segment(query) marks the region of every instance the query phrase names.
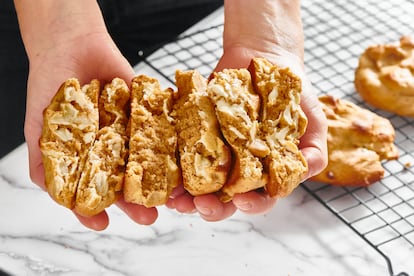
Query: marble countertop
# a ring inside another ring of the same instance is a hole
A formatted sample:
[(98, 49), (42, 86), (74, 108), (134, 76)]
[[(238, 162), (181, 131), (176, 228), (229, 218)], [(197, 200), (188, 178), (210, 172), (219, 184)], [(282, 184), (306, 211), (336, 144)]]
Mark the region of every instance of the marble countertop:
[[(274, 209), (267, 214), (254, 216), (238, 213), (226, 220), (218, 222), (206, 222), (196, 214), (181, 214), (160, 206), (158, 220), (151, 226), (136, 225), (116, 207), (108, 208), (111, 224), (105, 231), (94, 232), (81, 225), (70, 211), (54, 203), (47, 194), (31, 183), (28, 174), (27, 147), (23, 144), (0, 160), (0, 269), (13, 275), (155, 275), (244, 275), (315, 275), (356, 276), (391, 275), (384, 257), (311, 195), (302, 187), (297, 188), (289, 197), (279, 200)], [(352, 84), (353, 72), (358, 56), (365, 47), (374, 42), (382, 42), (397, 38), (402, 33), (412, 32), (413, 5), (410, 1), (396, 0), (395, 6), (387, 1), (367, 1), (366, 5), (340, 0), (328, 3), (322, 0), (303, 1), (303, 13), (306, 39), (305, 63), (311, 79), (318, 91), (326, 92), (361, 103), (355, 92)], [(414, 161), (414, 143), (409, 135), (414, 136), (413, 121), (394, 117), (389, 117), (397, 127), (397, 141), (403, 160), (389, 164), (387, 168), (387, 183), (379, 184), (391, 186), (397, 173), (402, 170), (399, 162)], [(394, 245), (386, 251), (399, 255), (397, 259), (393, 258), (394, 276), (403, 271), (414, 276), (414, 248)], [(136, 73), (143, 73), (156, 77), (161, 73), (168, 77), (168, 72), (156, 67), (166, 61), (162, 56), (167, 52), (168, 58), (180, 56), (168, 52), (172, 47), (163, 49), (150, 61), (135, 67)], [(194, 32), (208, 22), (213, 25), (223, 20), (219, 11), (189, 31)], [(377, 13), (387, 19), (387, 35), (376, 29), (378, 25), (374, 19)], [(405, 171), (406, 182), (412, 182), (409, 177), (414, 175), (413, 167)], [(357, 32), (359, 18), (364, 25), (363, 31)], [(346, 22), (353, 22), (356, 28), (347, 28)], [(172, 85), (165, 79), (161, 79), (162, 85)], [(412, 198), (407, 197), (407, 202), (414, 202)]]
[(237, 213), (229, 219), (219, 222), (205, 222), (197, 214), (183, 215), (165, 208), (159, 208), (159, 219), (151, 226), (136, 225), (115, 207), (109, 208), (110, 226), (102, 232), (91, 231), (80, 225), (71, 212), (55, 204), (48, 195), (32, 184), (28, 177), (27, 152), (26, 146), (22, 145), (0, 161), (0, 268), (14, 275), (162, 275), (166, 272), (170, 275), (351, 275), (387, 275), (388, 271), (383, 258), (305, 191), (300, 187), (288, 198), (279, 200), (275, 208), (267, 215), (251, 216)]

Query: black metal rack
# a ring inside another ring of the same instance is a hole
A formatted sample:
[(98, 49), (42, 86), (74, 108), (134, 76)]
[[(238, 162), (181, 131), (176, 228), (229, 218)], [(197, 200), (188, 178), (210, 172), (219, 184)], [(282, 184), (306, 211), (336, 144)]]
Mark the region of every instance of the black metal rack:
[[(302, 15), (305, 32), (305, 64), (307, 72), (318, 94), (328, 93), (334, 96), (348, 100), (373, 111), (390, 120), (396, 131), (396, 142), (400, 155), (398, 160), (383, 163), (386, 173), (382, 180), (368, 187), (336, 187), (319, 183), (306, 182), (301, 186), (349, 227), (385, 259), (390, 275), (408, 276), (408, 272), (395, 272), (396, 267), (402, 271), (407, 270), (399, 264), (409, 259), (414, 260), (414, 119), (394, 115), (373, 108), (362, 101), (354, 87), (354, 74), (360, 54), (370, 45), (378, 43), (387, 43), (398, 40), (401, 35), (414, 35), (414, 2), (407, 0), (381, 1), (354, 1), (340, 0), (334, 1), (315, 0), (302, 2)], [(222, 23), (180, 37), (176, 40), (166, 44), (143, 61), (174, 84), (175, 69), (196, 69), (206, 77), (210, 74), (222, 53)]]

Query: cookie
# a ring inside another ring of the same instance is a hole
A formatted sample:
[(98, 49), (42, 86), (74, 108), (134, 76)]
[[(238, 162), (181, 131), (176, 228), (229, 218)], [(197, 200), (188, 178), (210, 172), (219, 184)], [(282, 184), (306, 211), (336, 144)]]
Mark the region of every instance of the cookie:
[(85, 164), (89, 149), (93, 144), (99, 128), (98, 95), (99, 97), (99, 82), (95, 79), (88, 84), (81, 87), (77, 79), (71, 78), (64, 82), (52, 99), (50, 104), (45, 110), (43, 114), (44, 121), (43, 126), (42, 135), (40, 139), (40, 148), (42, 155), (43, 164), (45, 171), (45, 183), (47, 191), (56, 202), (68, 208), (73, 209), (75, 205), (77, 188), (80, 176)]
[(307, 119), (300, 106), (300, 98), (302, 89), (301, 84), (301, 79), (291, 72), (289, 68), (280, 68), (263, 59), (257, 58), (253, 60), (249, 69), (252, 75), (254, 88), (259, 95), (261, 100), (261, 113), (259, 119), (259, 131), (256, 140), (249, 146), (251, 151), (256, 143), (263, 144), (265, 141), (266, 147), (265, 155), (259, 155), (263, 160), (266, 172), (269, 176), (266, 186), (266, 190), (270, 196), (274, 196), (283, 197), (289, 195), (298, 185), (307, 172), (308, 168), (306, 161), (299, 148), (299, 139), (305, 132), (307, 125)]
[(68, 79), (60, 88), (44, 113), (44, 126), (40, 144), (44, 163), (47, 189), (56, 201), (84, 216), (92, 216), (101, 212), (123, 195), (125, 201), (151, 207), (165, 204), (176, 186), (182, 183), (185, 190), (194, 196), (216, 193), (223, 202), (228, 202), (237, 194), (263, 188), (271, 197), (283, 197), (289, 195), (307, 173), (307, 164), (298, 147), (300, 138), (305, 132), (307, 120), (300, 106), (301, 80), (287, 68), (280, 68), (263, 59), (253, 59), (248, 69), (228, 69), (214, 73), (208, 81), (196, 71), (176, 71), (177, 92), (170, 88), (162, 90), (158, 80), (144, 75), (137, 76), (132, 81), (130, 91), (124, 80), (115, 78), (100, 91), (100, 85), (97, 79), (82, 87), (76, 79)]
[(163, 90), (160, 87), (158, 80), (142, 75), (133, 78), (131, 90), (132, 94), (131, 103), (130, 128), (129, 156), (126, 171), (124, 187), (124, 197), (126, 201), (150, 207), (165, 204), (174, 188), (180, 183), (180, 171), (178, 166), (176, 157), (177, 145), (177, 137), (173, 123), (173, 119), (170, 115), (173, 103), (174, 91), (170, 88)]
[(364, 100), (373, 106), (402, 116), (414, 116), (414, 40), (412, 37), (404, 36), (399, 41), (395, 43), (374, 45), (367, 48), (364, 53), (360, 56), (358, 66), (355, 73), (355, 79), (354, 81), (356, 89)]
[(128, 141), (127, 128), (129, 116), (130, 92), (128, 87), (124, 81), (118, 78), (114, 78), (110, 83), (106, 84), (100, 95), (99, 102), (99, 120), (100, 128), (96, 135), (96, 139), (89, 151), (79, 182), (76, 194), (76, 199), (75, 208), (76, 212), (85, 216), (90, 216), (99, 213), (116, 201), (122, 195), (122, 191), (128, 151)]
[(179, 153), (179, 163), (181, 167), (184, 188), (193, 196), (216, 192), (221, 189), (227, 180), (227, 176), (231, 163), (231, 155), (230, 150), (223, 140), (215, 113), (214, 106), (207, 94), (206, 90), (207, 86), (207, 80), (196, 71), (176, 71), (177, 98), (174, 105), (173, 112), (177, 134)]
[(208, 85), (207, 91), (215, 106), (216, 113), (220, 126), (220, 128), (228, 144), (231, 146), (233, 154), (233, 164), (231, 173), (227, 182), (221, 190), (221, 197), (223, 201), (228, 201), (237, 193), (241, 193), (263, 187), (267, 181), (267, 175), (263, 174), (263, 166), (261, 162), (260, 157), (251, 152), (248, 148), (254, 141), (258, 130), (258, 121), (260, 106), (260, 99), (253, 89), (250, 73), (245, 69), (224, 69), (223, 71), (214, 73), (214, 74)]
[(235, 194), (246, 192), (260, 188), (264, 188), (271, 197), (281, 197), (289, 195), (307, 173), (307, 164), (298, 147), (299, 139), (306, 129), (307, 119), (300, 107), (301, 80), (287, 69), (281, 69), (262, 59), (258, 58), (253, 60), (248, 70), (244, 69), (226, 69), (220, 72), (214, 73), (207, 87), (207, 92), (215, 105), (216, 113), (222, 133), (232, 149), (234, 159), (232, 169), (228, 180), (220, 191), (220, 196), (223, 201), (229, 201)]
[(384, 174), (384, 170), (381, 162), (384, 160), (398, 159), (398, 151), (394, 144), (395, 131), (389, 120), (378, 115), (366, 109), (360, 107), (346, 100), (343, 100), (326, 95), (319, 98), (328, 121), (328, 166), (319, 174), (313, 177), (312, 180), (335, 185), (366, 186), (380, 180)]

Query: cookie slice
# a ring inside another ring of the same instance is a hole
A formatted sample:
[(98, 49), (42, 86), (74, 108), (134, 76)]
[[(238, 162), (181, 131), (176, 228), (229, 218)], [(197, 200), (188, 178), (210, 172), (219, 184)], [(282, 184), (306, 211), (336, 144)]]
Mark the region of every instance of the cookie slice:
[(378, 115), (366, 109), (360, 107), (346, 100), (338, 99), (328, 95), (324, 95), (319, 98), (328, 121), (328, 166), (319, 174), (313, 177), (312, 180), (335, 185), (366, 186), (380, 180), (384, 174), (384, 170), (381, 163), (384, 160), (398, 159), (398, 151), (394, 144), (395, 131), (389, 120)]
[(268, 181), (265, 187), (269, 195), (273, 197), (277, 196), (282, 197), (289, 195), (299, 184), (307, 172), (308, 168), (306, 161), (298, 147), (300, 137), (304, 134), (307, 124), (307, 119), (300, 106), (301, 84), (300, 78), (292, 73), (288, 68), (279, 68), (263, 58), (254, 58), (249, 68), (253, 81), (255, 92), (260, 95), (261, 101), (261, 108), (259, 128), (256, 138), (248, 147), (251, 151), (263, 159), (265, 171), (269, 176)]
[(55, 201), (64, 206), (71, 209), (75, 206), (75, 200), (77, 185), (87, 157), (88, 152), (94, 141), (99, 127), (98, 101), (99, 89), (99, 82), (95, 79), (88, 84), (81, 87), (77, 79), (72, 78), (63, 83), (51, 101), (51, 103), (45, 110), (43, 115), (44, 119), (43, 131), (40, 140), (40, 149), (42, 153), (43, 164), (45, 169), (45, 182), (48, 192)]
[(207, 91), (215, 106), (216, 113), (220, 126), (222, 132), (226, 140), (232, 149), (234, 163), (228, 180), (221, 190), (220, 198), (224, 201), (229, 201), (237, 193), (242, 193), (259, 188), (264, 186), (267, 181), (267, 176), (263, 174), (263, 167), (260, 158), (262, 157), (253, 151), (249, 150), (250, 146), (255, 143), (258, 129), (259, 103), (259, 96), (254, 92), (249, 71), (245, 69), (224, 69), (223, 71), (214, 73), (208, 84)]
[(194, 196), (215, 192), (219, 190), (225, 184), (227, 177), (227, 173), (230, 168), (231, 162), (231, 156), (230, 149), (224, 144), (215, 113), (214, 106), (206, 92), (207, 80), (200, 75), (197, 71), (176, 71), (176, 85), (178, 90), (173, 113), (175, 120), (175, 125), (178, 137), (178, 144), (183, 181), (184, 188)]
[(127, 150), (128, 142), (127, 129), (130, 99), (130, 92), (128, 87), (124, 81), (118, 78), (114, 78), (111, 83), (106, 84), (100, 96), (99, 100), (100, 128), (96, 135), (96, 139), (88, 153), (87, 159), (79, 181), (76, 196), (75, 210), (80, 214), (86, 216), (91, 216), (99, 213), (116, 201), (121, 194), (122, 190), (127, 158), (128, 148)]
[(141, 75), (134, 78), (132, 82), (131, 125), (130, 141), (129, 146), (130, 150), (126, 172), (124, 187), (124, 197), (126, 201), (143, 205), (150, 207), (165, 204), (173, 188), (177, 186), (180, 180), (180, 174), (176, 159), (177, 143), (177, 137), (173, 123), (173, 119), (170, 115), (174, 91), (170, 89), (161, 90), (158, 80)]

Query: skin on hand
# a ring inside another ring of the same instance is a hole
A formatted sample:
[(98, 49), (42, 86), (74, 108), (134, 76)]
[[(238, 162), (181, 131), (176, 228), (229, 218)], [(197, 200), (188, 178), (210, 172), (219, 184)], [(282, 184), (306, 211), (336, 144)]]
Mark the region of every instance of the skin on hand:
[[(299, 147), (308, 164), (308, 172), (303, 181), (320, 172), (327, 164), (327, 149), (326, 142), (327, 124), (317, 97), (305, 75), (301, 64), (298, 58), (289, 53), (285, 53), (281, 58), (277, 55), (270, 55), (263, 53), (251, 53), (246, 49), (234, 48), (225, 53), (216, 68), (246, 68), (250, 62), (252, 57), (264, 57), (276, 64), (283, 67), (289, 66), (294, 73), (301, 77), (303, 90), (301, 97), (301, 106), (308, 119), (308, 126), (305, 134), (301, 137)], [(181, 212), (189, 212), (189, 210), (195, 209), (199, 212), (201, 217), (208, 221), (219, 221), (231, 216), (238, 210), (248, 214), (259, 214), (266, 213), (274, 207), (277, 199), (269, 197), (266, 193), (262, 193), (254, 191), (243, 194), (238, 194), (234, 196), (232, 202), (224, 204), (213, 194), (193, 197), (178, 187), (174, 194), (174, 199), (171, 199), (167, 206), (176, 209)], [(238, 62), (231, 62), (234, 60)]]
[[(261, 1), (239, 0), (225, 0), (225, 20), (223, 40), (223, 54), (214, 71), (219, 71), (225, 68), (247, 68), (252, 58), (262, 57), (281, 67), (288, 67), (302, 79), (302, 85), (301, 106), (308, 119), (308, 126), (305, 134), (301, 137), (299, 146), (308, 164), (309, 171), (303, 180), (307, 179), (323, 170), (327, 164), (327, 147), (326, 143), (327, 123), (319, 102), (310, 82), (305, 75), (303, 61), (304, 50), (303, 41), (303, 32), (300, 14), (300, 0), (265, 0)], [(206, 221), (216, 221), (224, 219), (232, 215), (237, 210), (250, 214), (259, 214), (267, 212), (275, 205), (277, 199), (269, 197), (267, 194), (254, 191), (235, 195), (232, 202), (224, 204), (213, 194), (193, 197), (184, 191), (177, 190), (167, 206), (174, 208), (182, 212), (186, 212), (195, 208)]]
[[(30, 175), (33, 182), (46, 191), (45, 184), (44, 171), (39, 144), (43, 123), (43, 112), (63, 81), (71, 77), (77, 77), (81, 84), (89, 83), (92, 79), (97, 79), (104, 83), (109, 82), (115, 77), (131, 80), (135, 74), (131, 66), (118, 50), (106, 29), (103, 19), (96, 1), (86, 0), (57, 1), (52, 0), (15, 0), (15, 4), (18, 15), (21, 32), (30, 64), (27, 88), (27, 97), (25, 127), (25, 136), (29, 153), (29, 161)], [(147, 225), (152, 224), (157, 218), (158, 214), (156, 209), (128, 203), (121, 198), (116, 205), (122, 210), (136, 223)], [(75, 213), (79, 221), (88, 228), (95, 230), (103, 230), (109, 225), (109, 218), (105, 211), (92, 217), (84, 217)]]
[[(91, 34), (85, 38), (81, 38), (70, 43), (67, 42), (64, 49), (58, 49), (42, 54), (42, 58), (36, 59), (31, 63), (31, 68), (28, 81), (28, 89), (27, 106), (25, 126), (25, 134), (29, 152), (29, 156), (30, 174), (33, 181), (44, 189), (44, 169), (42, 163), (38, 140), (41, 134), (43, 121), (42, 110), (46, 107), (63, 80), (74, 76), (78, 78), (81, 83), (88, 83), (92, 78), (97, 78), (102, 82), (108, 82), (115, 77), (119, 77), (128, 80), (132, 79), (134, 73), (132, 68), (115, 47), (108, 36), (99, 34)], [(134, 204), (128, 204), (121, 199), (116, 204), (132, 219), (137, 223), (147, 225), (153, 223), (157, 217), (157, 212), (155, 208), (147, 208)], [(92, 217), (84, 217), (77, 215), (79, 221), (87, 227), (96, 230), (102, 230), (106, 228), (109, 222), (107, 214), (104, 212)], [(84, 46), (78, 47), (81, 42)]]
[[(15, 0), (21, 32), (30, 63), (28, 84), (25, 129), (25, 135), (29, 153), (30, 174), (33, 182), (44, 189), (44, 172), (39, 145), (43, 122), (42, 112), (48, 104), (62, 82), (68, 78), (75, 77), (83, 84), (94, 78), (106, 83), (116, 76), (130, 81), (134, 75), (133, 70), (114, 44), (107, 31), (96, 0), (76, 0), (66, 1), (44, 0)], [(231, 68), (245, 68), (253, 57), (264, 57), (276, 64), (288, 66), (304, 80), (303, 86), (302, 107), (308, 117), (309, 128), (301, 140), (300, 147), (309, 165), (309, 173), (306, 178), (321, 171), (326, 165), (326, 123), (321, 119), (323, 114), (310, 84), (306, 79), (303, 69), (303, 37), (299, 11), (299, 1), (291, 0), (263, 0), (259, 2), (248, 0), (225, 0), (225, 8), (224, 53), (216, 69)], [(232, 202), (224, 204), (213, 195), (192, 197), (182, 187), (175, 190), (167, 206), (185, 213), (193, 213), (196, 209), (205, 220), (216, 221), (229, 217), (238, 209), (246, 213), (255, 214), (266, 212), (274, 206), (276, 199), (269, 197), (265, 194), (254, 192), (235, 195)], [(156, 220), (158, 214), (156, 208), (146, 208), (139, 205), (127, 203), (121, 198), (116, 205), (122, 210), (135, 222), (146, 225), (151, 224)], [(93, 217), (85, 217), (75, 214), (81, 223), (94, 230), (102, 230), (108, 226), (109, 220), (105, 211)]]

